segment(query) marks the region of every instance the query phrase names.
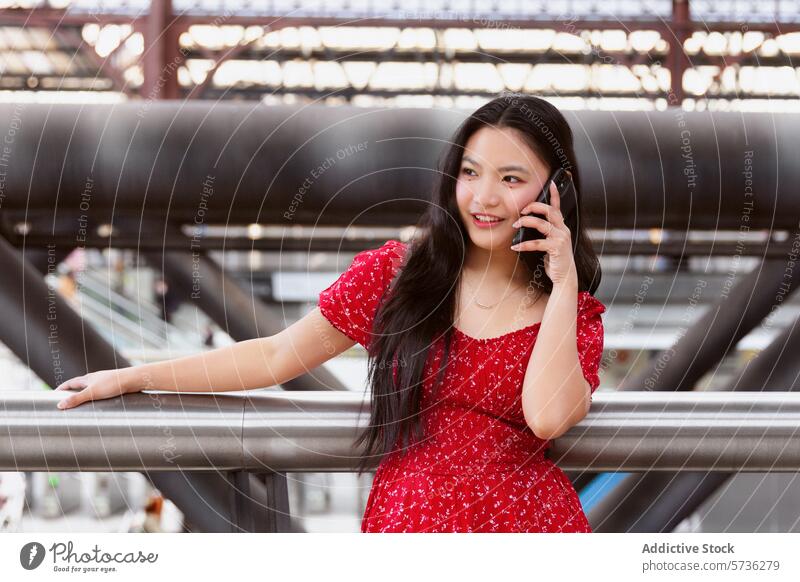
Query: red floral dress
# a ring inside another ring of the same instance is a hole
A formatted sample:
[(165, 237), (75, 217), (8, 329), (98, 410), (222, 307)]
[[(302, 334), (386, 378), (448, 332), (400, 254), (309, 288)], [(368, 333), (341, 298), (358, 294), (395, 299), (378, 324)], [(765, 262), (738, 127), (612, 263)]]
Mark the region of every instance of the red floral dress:
[[(426, 439), (410, 448), (402, 458), (397, 450), (384, 457), (376, 471), (361, 526), (362, 532), (592, 532), (573, 485), (561, 469), (543, 455), (550, 442), (536, 437), (525, 422), (521, 402), (521, 387), (540, 324), (536, 323), (498, 337), (476, 340), (455, 328), (449, 363), (436, 398), (431, 395), (436, 373), (444, 351), (441, 339), (429, 352), (420, 411)], [(332, 325), (366, 348), (370, 340), (372, 323), (382, 293), (398, 270), (406, 248), (405, 243), (390, 239), (382, 247), (359, 252), (348, 269), (319, 296), (319, 308)], [(603, 304), (586, 291), (578, 293), (577, 342), (582, 371), (594, 392), (599, 384), (598, 370), (603, 348)]]

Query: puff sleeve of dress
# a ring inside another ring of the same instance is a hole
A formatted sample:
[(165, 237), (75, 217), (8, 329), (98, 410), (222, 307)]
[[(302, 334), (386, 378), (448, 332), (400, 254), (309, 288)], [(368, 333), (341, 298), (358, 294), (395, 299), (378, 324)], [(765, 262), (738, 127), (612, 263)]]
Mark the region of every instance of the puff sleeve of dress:
[(604, 328), (601, 315), (606, 309), (603, 304), (588, 292), (583, 291), (578, 294), (578, 303), (576, 333), (579, 358), (584, 376), (589, 383), (592, 395), (599, 385), (599, 368), (602, 356), (604, 344)]
[(351, 339), (367, 348), (372, 336), (372, 324), (383, 295), (397, 271), (404, 255), (405, 244), (395, 240), (389, 240), (377, 249), (369, 249), (356, 254), (350, 266), (341, 274), (337, 280), (320, 293), (318, 306), (322, 314), (332, 325)]

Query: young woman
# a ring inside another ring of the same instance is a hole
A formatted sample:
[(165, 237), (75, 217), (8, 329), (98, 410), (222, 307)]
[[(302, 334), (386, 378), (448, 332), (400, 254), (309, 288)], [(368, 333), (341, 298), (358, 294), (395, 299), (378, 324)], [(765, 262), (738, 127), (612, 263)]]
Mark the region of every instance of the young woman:
[[(477, 109), (457, 130), (444, 154), (432, 203), (418, 224), (420, 235), (407, 244), (393, 239), (379, 247), (358, 253), (349, 268), (319, 296), (319, 307), (278, 334), (171, 361), (93, 373), (67, 381), (56, 389), (84, 388), (63, 401), (65, 409), (84, 402), (148, 388), (190, 391), (244, 390), (283, 383), (319, 365), (358, 342), (368, 350), (372, 417), (358, 441), (364, 453), (360, 471), (375, 461), (378, 465), (362, 523), (363, 532), (591, 532), (572, 482), (545, 454), (548, 444), (585, 417), (599, 382), (598, 370), (603, 348), (603, 304), (592, 296), (600, 281), (599, 262), (582, 227), (580, 197), (575, 212), (562, 217), (559, 192), (552, 184), (550, 205), (535, 200), (556, 168), (568, 170), (580, 195), (580, 181), (570, 128), (559, 111), (543, 99), (521, 95), (504, 95)], [(512, 238), (521, 226), (537, 229), (544, 237), (512, 248)]]

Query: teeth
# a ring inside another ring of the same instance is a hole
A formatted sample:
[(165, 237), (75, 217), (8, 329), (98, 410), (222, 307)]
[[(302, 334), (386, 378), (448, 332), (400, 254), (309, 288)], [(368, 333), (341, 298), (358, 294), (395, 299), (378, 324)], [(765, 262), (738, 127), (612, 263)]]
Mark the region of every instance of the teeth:
[(503, 219), (492, 219), (481, 216), (475, 215), (475, 218), (482, 222), (498, 222), (502, 220)]

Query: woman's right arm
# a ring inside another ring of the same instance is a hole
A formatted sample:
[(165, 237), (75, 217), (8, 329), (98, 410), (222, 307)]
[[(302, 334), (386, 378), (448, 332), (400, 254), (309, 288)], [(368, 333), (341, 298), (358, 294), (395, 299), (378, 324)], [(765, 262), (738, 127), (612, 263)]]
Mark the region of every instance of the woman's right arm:
[(59, 385), (56, 390), (83, 389), (59, 402), (59, 408), (68, 409), (87, 401), (109, 398), (146, 389), (188, 392), (224, 392), (269, 387), (287, 382), (315, 368), (351, 347), (355, 342), (331, 324), (316, 307), (307, 315), (275, 335), (238, 342), (229, 346), (171, 360), (111, 370), (102, 370), (73, 378)]

